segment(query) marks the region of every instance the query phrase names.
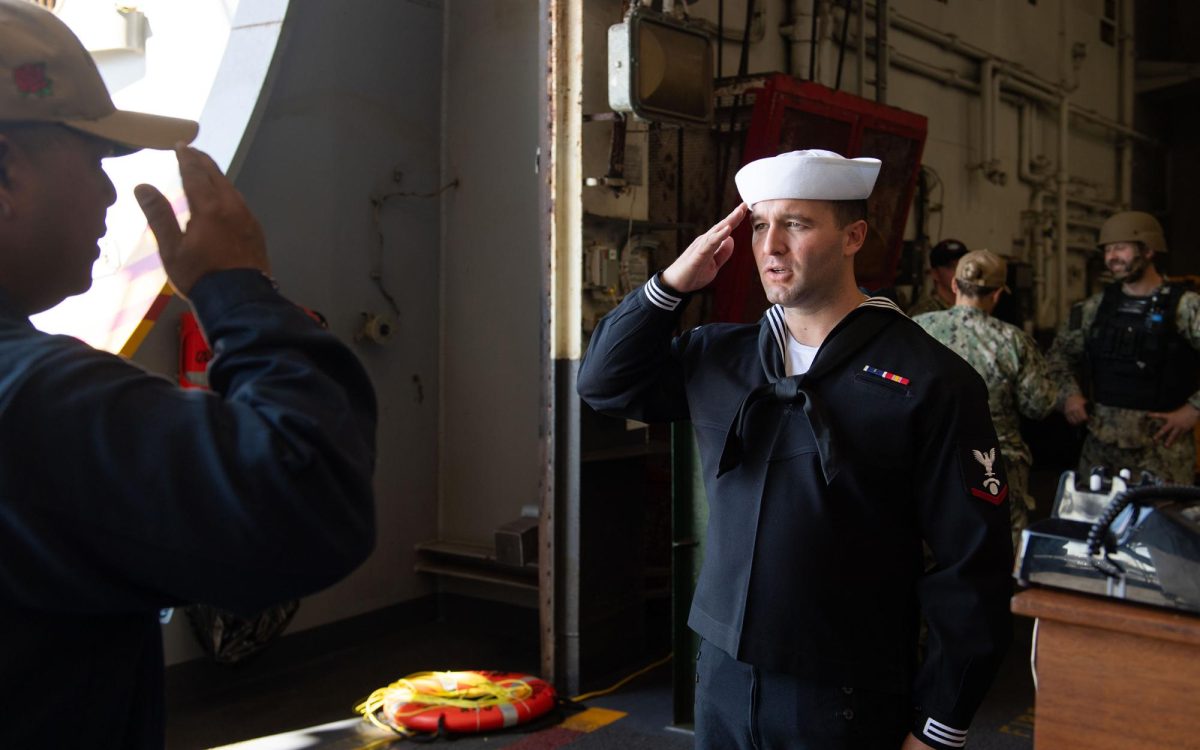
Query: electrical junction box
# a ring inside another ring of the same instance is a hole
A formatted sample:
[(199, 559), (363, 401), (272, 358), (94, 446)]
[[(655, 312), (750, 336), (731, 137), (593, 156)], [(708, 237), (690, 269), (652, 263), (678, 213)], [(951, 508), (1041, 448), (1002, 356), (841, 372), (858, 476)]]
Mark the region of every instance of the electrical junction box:
[(711, 123), (713, 115), (713, 58), (711, 37), (702, 30), (639, 5), (632, 10), (623, 23), (610, 26), (608, 34), (608, 81), (609, 105), (614, 111), (630, 113), (644, 120), (699, 124)]

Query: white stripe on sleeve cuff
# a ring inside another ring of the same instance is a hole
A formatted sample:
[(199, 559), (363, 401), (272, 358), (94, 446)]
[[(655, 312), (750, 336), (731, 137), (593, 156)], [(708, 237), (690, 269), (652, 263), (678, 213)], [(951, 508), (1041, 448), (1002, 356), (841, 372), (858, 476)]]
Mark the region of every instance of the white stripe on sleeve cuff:
[(659, 285), (657, 281), (657, 276), (652, 276), (644, 287), (646, 298), (655, 306), (667, 311), (674, 311), (682, 301), (682, 297), (678, 297), (664, 291)]
[(941, 723), (931, 718), (927, 718), (923, 728), (924, 734), (942, 744), (959, 748), (964, 747), (966, 743), (967, 731), (956, 729)]

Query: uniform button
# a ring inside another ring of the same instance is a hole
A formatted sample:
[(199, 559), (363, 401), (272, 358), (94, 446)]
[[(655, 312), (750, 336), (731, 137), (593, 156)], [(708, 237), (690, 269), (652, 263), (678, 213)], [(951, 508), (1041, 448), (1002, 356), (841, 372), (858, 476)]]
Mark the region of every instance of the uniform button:
[(842, 716), (847, 720), (852, 720), (854, 716), (854, 713), (852, 709), (844, 709)]

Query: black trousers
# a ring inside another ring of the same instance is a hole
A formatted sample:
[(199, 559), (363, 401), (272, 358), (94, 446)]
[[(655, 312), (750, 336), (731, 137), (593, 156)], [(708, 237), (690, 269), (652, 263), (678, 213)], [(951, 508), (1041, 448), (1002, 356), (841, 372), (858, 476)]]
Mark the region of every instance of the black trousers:
[(909, 696), (865, 690), (854, 686), (832, 686), (815, 684), (792, 675), (767, 671), (736, 660), (710, 643), (703, 641), (697, 659), (697, 682), (695, 694), (695, 747), (699, 750), (898, 750), (912, 725), (913, 711)]

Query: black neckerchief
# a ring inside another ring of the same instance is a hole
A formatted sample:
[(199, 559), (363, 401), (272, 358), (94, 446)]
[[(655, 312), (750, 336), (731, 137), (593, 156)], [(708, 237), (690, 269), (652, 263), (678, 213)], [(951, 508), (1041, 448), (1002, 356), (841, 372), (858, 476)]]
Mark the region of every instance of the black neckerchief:
[(809, 386), (840, 365), (903, 313), (889, 299), (872, 297), (862, 303), (843, 318), (822, 343), (809, 370), (801, 375), (786, 376), (786, 366), (788, 331), (784, 322), (783, 307), (776, 305), (767, 310), (760, 322), (758, 342), (760, 357), (768, 382), (753, 389), (745, 396), (730, 426), (718, 467), (718, 477), (738, 466), (743, 459), (743, 433), (747, 416), (754, 405), (765, 398), (784, 403), (800, 403), (811, 427), (820, 458), (822, 471), (827, 484), (832, 482), (839, 470), (839, 460), (831, 423), (822, 404)]

